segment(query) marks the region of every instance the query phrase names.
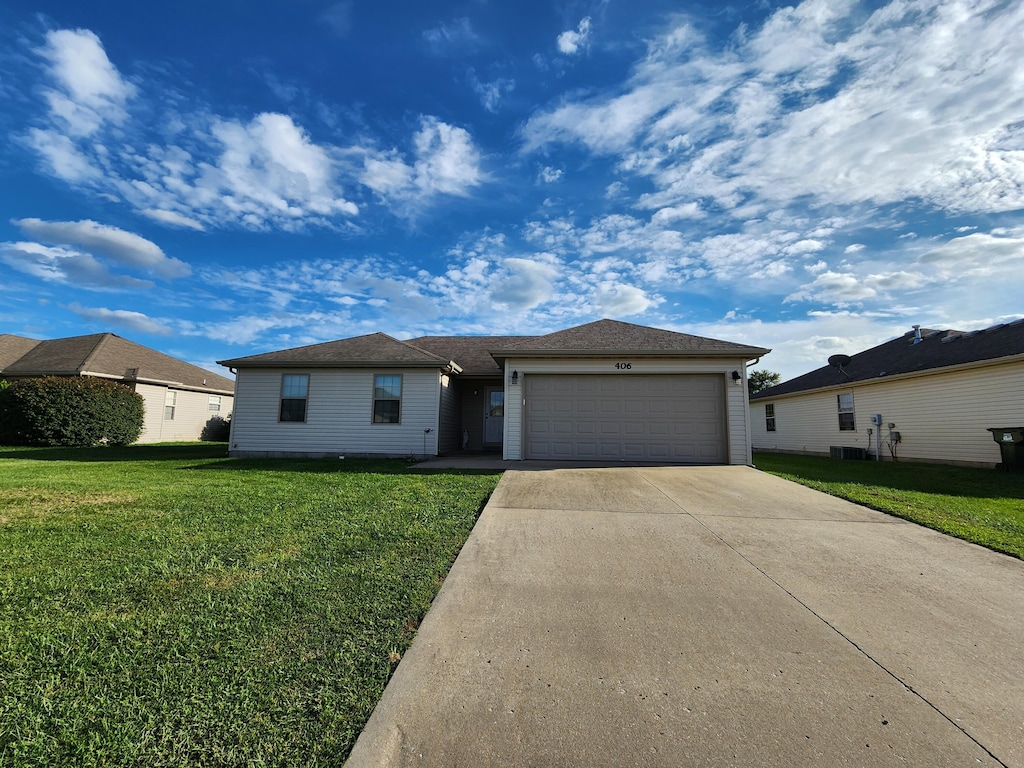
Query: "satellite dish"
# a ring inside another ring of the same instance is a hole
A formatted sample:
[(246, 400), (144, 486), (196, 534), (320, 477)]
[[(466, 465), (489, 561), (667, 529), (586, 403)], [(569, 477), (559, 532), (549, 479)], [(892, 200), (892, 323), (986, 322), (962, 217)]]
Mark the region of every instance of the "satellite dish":
[(843, 354), (836, 354), (828, 357), (828, 364), (833, 367), (834, 367), (841, 373), (848, 376), (843, 368), (853, 360), (850, 356)]
[(844, 367), (850, 363), (852, 359), (850, 356), (843, 354), (836, 354), (828, 357), (828, 364), (841, 370)]

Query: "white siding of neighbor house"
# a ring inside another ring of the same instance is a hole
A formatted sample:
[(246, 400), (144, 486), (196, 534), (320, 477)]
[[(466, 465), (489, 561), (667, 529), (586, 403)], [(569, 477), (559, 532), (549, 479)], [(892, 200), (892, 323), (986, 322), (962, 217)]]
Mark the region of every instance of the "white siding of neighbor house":
[[(232, 454), (355, 455), (408, 456), (436, 455), (438, 443), (438, 417), (441, 398), (440, 371), (436, 369), (319, 369), (239, 369), (236, 380), (236, 400), (230, 448)], [(374, 374), (403, 375), (400, 424), (372, 424)], [(279, 422), (281, 379), (283, 374), (309, 374), (306, 422)]]
[[(218, 415), (225, 419), (232, 413), (233, 399), (231, 395), (219, 395), (221, 399), (221, 411), (209, 411), (209, 403), (210, 393), (179, 389), (166, 386), (141, 383), (136, 383), (134, 387), (136, 392), (143, 396), (145, 413), (144, 424), (139, 443), (146, 443), (200, 440), (209, 418)], [(169, 390), (176, 392), (176, 405), (173, 419), (164, 419), (164, 410), (166, 395)]]
[[(893, 422), (902, 439), (897, 448), (897, 459), (959, 464), (994, 465), (1000, 461), (1000, 450), (987, 427), (1024, 427), (1024, 362), (977, 367), (884, 381), (857, 384), (847, 388), (756, 401), (750, 405), (753, 449), (797, 453), (828, 454), (830, 446), (852, 446), (874, 451), (874, 437), (867, 436), (872, 414), (882, 414), (882, 459), (891, 459), (885, 440), (889, 431), (886, 425)], [(853, 392), (857, 431), (841, 432), (838, 428), (837, 393)], [(765, 406), (775, 403), (776, 432), (766, 431)]]
[[(747, 409), (745, 359), (680, 359), (670, 360), (625, 356), (620, 359), (534, 359), (530, 360), (512, 359), (505, 360), (505, 385), (504, 458), (510, 460), (522, 459), (524, 377), (532, 374), (603, 374), (619, 376), (642, 374), (719, 374), (725, 377), (725, 384), (728, 463), (743, 465), (751, 463)], [(743, 376), (739, 385), (732, 381), (731, 373), (737, 369)], [(513, 371), (519, 371), (519, 384), (510, 384), (510, 378)], [(630, 363), (630, 370), (615, 369), (615, 362)]]

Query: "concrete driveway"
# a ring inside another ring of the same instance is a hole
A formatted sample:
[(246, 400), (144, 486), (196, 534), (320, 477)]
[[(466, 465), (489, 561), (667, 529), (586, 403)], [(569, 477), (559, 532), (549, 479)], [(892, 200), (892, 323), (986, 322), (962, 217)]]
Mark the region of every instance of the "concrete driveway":
[(346, 764), (351, 768), (399, 766), (558, 766), (1024, 766), (1024, 563), (744, 467), (629, 467), (506, 472)]

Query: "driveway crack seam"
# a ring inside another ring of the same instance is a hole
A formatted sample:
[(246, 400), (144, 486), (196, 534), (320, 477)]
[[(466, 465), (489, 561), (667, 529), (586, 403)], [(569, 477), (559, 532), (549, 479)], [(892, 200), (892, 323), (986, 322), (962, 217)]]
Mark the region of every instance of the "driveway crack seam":
[(851, 638), (812, 608), (748, 558), (717, 532), (701, 520), (691, 515), (697, 522), (722, 543), (822, 623), (838, 635), (878, 668), (897, 682), (960, 732), (982, 750), (1000, 766), (1008, 768), (1010, 767), (1005, 763), (975, 737), (917, 690), (875, 658)]

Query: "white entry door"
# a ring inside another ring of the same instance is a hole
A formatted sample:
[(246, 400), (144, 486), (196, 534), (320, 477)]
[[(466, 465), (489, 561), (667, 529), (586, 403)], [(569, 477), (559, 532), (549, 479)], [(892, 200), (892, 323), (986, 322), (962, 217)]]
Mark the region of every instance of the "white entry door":
[(485, 390), (486, 400), (485, 405), (484, 442), (488, 444), (502, 444), (503, 436), (504, 402), (504, 390), (499, 388), (488, 388)]

